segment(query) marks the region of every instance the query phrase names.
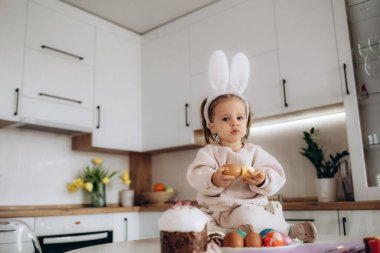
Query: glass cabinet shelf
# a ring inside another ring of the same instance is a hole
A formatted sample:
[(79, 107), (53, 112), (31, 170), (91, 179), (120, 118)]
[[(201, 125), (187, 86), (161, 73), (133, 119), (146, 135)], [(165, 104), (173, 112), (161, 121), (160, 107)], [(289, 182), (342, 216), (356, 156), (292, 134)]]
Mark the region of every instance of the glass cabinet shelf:
[(359, 100), (358, 102), (360, 106), (363, 106), (376, 104), (380, 104), (380, 92), (375, 92), (377, 93), (371, 93), (367, 95), (363, 96), (360, 96), (358, 100)]
[(380, 143), (376, 143), (378, 144), (368, 144), (364, 145), (364, 150), (375, 150), (380, 149)]

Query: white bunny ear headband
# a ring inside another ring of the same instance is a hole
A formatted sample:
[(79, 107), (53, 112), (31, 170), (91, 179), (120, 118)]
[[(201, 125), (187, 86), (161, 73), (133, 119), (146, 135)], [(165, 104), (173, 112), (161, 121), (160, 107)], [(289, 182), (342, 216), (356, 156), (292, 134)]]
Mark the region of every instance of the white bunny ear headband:
[(228, 94), (232, 94), (237, 96), (241, 98), (246, 102), (247, 119), (249, 114), (249, 106), (242, 94), (245, 89), (246, 89), (249, 77), (249, 60), (244, 54), (240, 53), (235, 54), (232, 61), (231, 66), (229, 72), (227, 58), (223, 51), (215, 51), (212, 55), (210, 59), (208, 72), (209, 74), (209, 80), (212, 91), (208, 97), (203, 111), (204, 117), (208, 126), (210, 122), (208, 115), (209, 106), (215, 99), (222, 95)]

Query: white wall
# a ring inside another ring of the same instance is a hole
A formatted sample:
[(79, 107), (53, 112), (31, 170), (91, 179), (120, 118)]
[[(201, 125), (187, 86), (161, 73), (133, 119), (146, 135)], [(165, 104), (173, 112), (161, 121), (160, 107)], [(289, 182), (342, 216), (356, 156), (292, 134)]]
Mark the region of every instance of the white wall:
[[(15, 205), (39, 205), (62, 204), (78, 204), (89, 203), (90, 199), (89, 194), (81, 190), (75, 193), (68, 193), (66, 186), (79, 174), (86, 165), (90, 165), (90, 160), (96, 157), (101, 157), (104, 161), (104, 165), (112, 170), (122, 170), (128, 168), (129, 160), (127, 156), (123, 156), (75, 151), (71, 151), (71, 137), (67, 135), (63, 135), (29, 130), (13, 129), (0, 129), (0, 206)], [(106, 193), (107, 203), (119, 203), (118, 193), (123, 187), (117, 176), (111, 178), (111, 183), (107, 186)]]
[[(339, 152), (348, 148), (345, 123), (345, 113), (336, 114), (267, 126), (253, 128), (251, 132), (250, 141), (260, 146), (276, 157), (283, 166), (287, 177), (287, 183), (280, 192), (286, 197), (314, 197), (316, 194), (313, 181), (316, 176), (316, 172), (314, 168), (306, 158), (299, 154), (300, 149), (306, 146), (302, 139), (303, 131), (307, 131), (314, 126), (320, 130), (318, 137), (319, 143), (322, 144), (327, 154)], [(196, 156), (197, 149), (187, 151), (183, 151), (153, 156), (152, 163), (152, 183), (161, 182), (175, 188), (177, 192), (176, 199), (184, 199), (195, 200), (196, 192), (188, 184), (186, 180), (186, 172), (187, 168)]]
[[(0, 129), (0, 206), (15, 205), (83, 204), (89, 202), (89, 194), (82, 191), (74, 193), (68, 193), (66, 187), (82, 170), (85, 166), (90, 164), (90, 160), (95, 157), (100, 157), (104, 159), (104, 164), (114, 170), (121, 170), (128, 168), (129, 158), (124, 156), (75, 151), (71, 151), (71, 138), (65, 135), (18, 129)], [(280, 193), (287, 197), (308, 197), (316, 195), (313, 185), (313, 180), (316, 176), (315, 170), (307, 159), (299, 154), (300, 148), (305, 146), (302, 139), (302, 130), (308, 130), (313, 126), (320, 129), (319, 139), (329, 154), (348, 149), (345, 124), (345, 115), (341, 113), (334, 116), (329, 116), (262, 127), (254, 128), (251, 133), (250, 141), (261, 146), (277, 158), (284, 167), (288, 181)], [(176, 199), (195, 199), (196, 193), (188, 184), (186, 180), (186, 169), (196, 156), (197, 150), (175, 152), (152, 156), (152, 183), (161, 182), (173, 186), (178, 193)], [(114, 177), (107, 189), (107, 203), (119, 203), (118, 193), (123, 187), (118, 178)]]

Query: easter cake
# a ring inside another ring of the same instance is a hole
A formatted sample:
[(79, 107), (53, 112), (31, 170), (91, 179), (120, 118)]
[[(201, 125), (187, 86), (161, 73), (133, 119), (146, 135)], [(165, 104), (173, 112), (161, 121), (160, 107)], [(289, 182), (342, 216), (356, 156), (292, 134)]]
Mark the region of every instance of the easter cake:
[(207, 224), (209, 219), (202, 211), (195, 207), (187, 204), (177, 203), (163, 213), (158, 222), (160, 233), (161, 253), (197, 253), (206, 251), (207, 247)]

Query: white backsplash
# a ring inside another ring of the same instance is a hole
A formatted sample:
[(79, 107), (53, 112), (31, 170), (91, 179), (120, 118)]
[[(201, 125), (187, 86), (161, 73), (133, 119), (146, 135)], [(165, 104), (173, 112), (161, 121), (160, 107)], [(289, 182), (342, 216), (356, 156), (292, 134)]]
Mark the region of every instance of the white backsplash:
[[(309, 131), (311, 127), (315, 127), (319, 129), (318, 142), (322, 144), (327, 154), (339, 152), (348, 148), (346, 133), (345, 116), (344, 112), (339, 114), (329, 115), (267, 126), (259, 127), (252, 129), (249, 142), (259, 145), (274, 156), (283, 165), (287, 179), (287, 181), (280, 193), (287, 197), (314, 197), (316, 194), (313, 181), (316, 177), (316, 171), (310, 162), (299, 153), (301, 148), (306, 146), (302, 139), (303, 131)], [(196, 192), (187, 184), (186, 175), (187, 168), (191, 163), (197, 154), (197, 150), (189, 150), (152, 156), (152, 183), (159, 182), (172, 186), (177, 192), (176, 199), (186, 200), (194, 200), (196, 197)]]
[[(74, 193), (68, 193), (66, 186), (81, 173), (84, 167), (90, 164), (90, 160), (96, 157), (101, 157), (104, 161), (104, 165), (112, 170), (120, 170), (127, 169), (129, 165), (129, 160), (128, 156), (124, 156), (74, 151), (71, 150), (71, 137), (67, 135), (63, 135), (29, 130), (13, 129), (0, 129), (0, 206), (17, 205), (31, 205), (78, 204), (89, 203), (90, 199), (89, 194), (81, 190)], [(118, 177), (116, 176), (111, 179), (111, 183), (107, 186), (106, 193), (107, 203), (119, 203), (118, 193), (123, 187)]]
[[(112, 170), (120, 170), (127, 169), (129, 165), (129, 157), (125, 156), (76, 151), (71, 150), (71, 136), (29, 130), (15, 129), (0, 129), (0, 206), (27, 205), (45, 205), (78, 204), (89, 203), (89, 194), (81, 190), (75, 193), (67, 193), (67, 184), (71, 182), (94, 157), (100, 157), (104, 160), (104, 164)], [(320, 129), (319, 140), (329, 154), (348, 149), (345, 124), (345, 114), (341, 114), (256, 128), (251, 131), (250, 141), (259, 145), (276, 157), (283, 166), (287, 177), (287, 183), (280, 192), (287, 197), (305, 197), (316, 196), (313, 181), (316, 176), (315, 170), (308, 160), (299, 154), (300, 148), (305, 146), (302, 137), (302, 131), (307, 130), (314, 126)], [(156, 155), (152, 156), (152, 183), (160, 182), (173, 187), (177, 192), (176, 199), (184, 199), (195, 200), (196, 192), (187, 184), (186, 173), (187, 168), (196, 156), (197, 149)], [(107, 189), (107, 203), (119, 203), (119, 191), (124, 188), (119, 179), (115, 175)]]

